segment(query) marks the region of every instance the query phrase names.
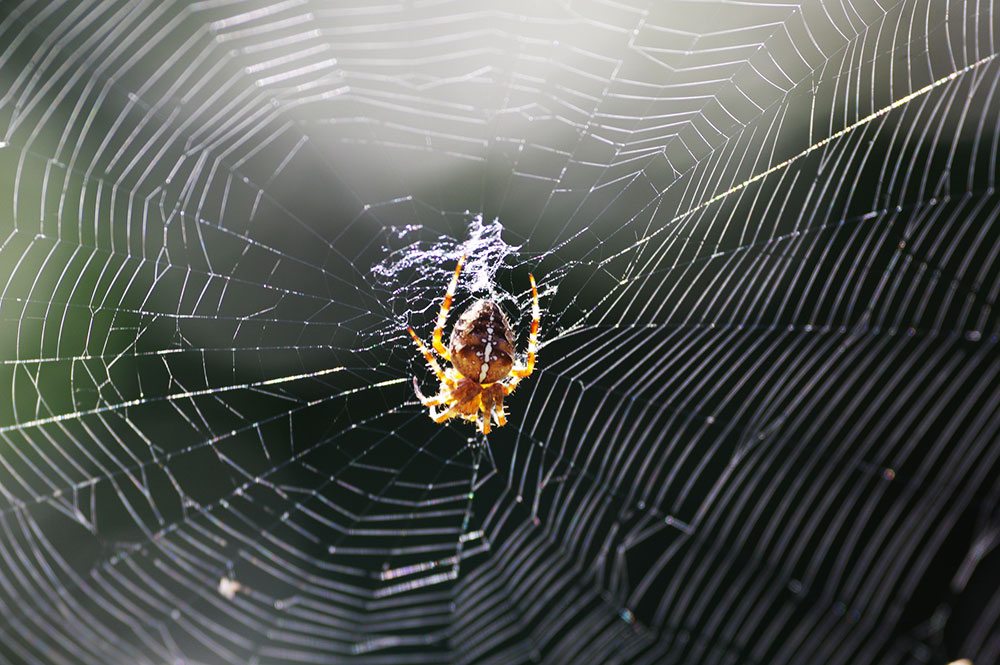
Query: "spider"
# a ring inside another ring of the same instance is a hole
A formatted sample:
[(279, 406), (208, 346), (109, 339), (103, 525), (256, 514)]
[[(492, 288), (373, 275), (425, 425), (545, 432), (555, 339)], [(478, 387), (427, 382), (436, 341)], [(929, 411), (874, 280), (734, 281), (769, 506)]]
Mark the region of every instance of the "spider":
[(474, 423), (484, 435), (489, 434), (493, 420), (499, 428), (507, 423), (503, 400), (514, 391), (521, 380), (533, 372), (537, 353), (540, 312), (538, 293), (534, 277), (529, 275), (532, 293), (532, 316), (526, 364), (521, 366), (514, 361), (514, 335), (507, 317), (495, 301), (484, 299), (476, 300), (458, 319), (453, 329), (448, 348), (442, 342), (443, 331), (466, 256), (458, 261), (440, 309), (432, 341), (434, 351), (453, 366), (443, 370), (431, 352), (412, 329), (408, 328), (409, 333), (440, 382), (438, 394), (428, 398), (422, 394), (415, 376), (413, 381), (416, 394), (422, 404), (429, 409), (429, 415), (438, 424), (457, 416)]

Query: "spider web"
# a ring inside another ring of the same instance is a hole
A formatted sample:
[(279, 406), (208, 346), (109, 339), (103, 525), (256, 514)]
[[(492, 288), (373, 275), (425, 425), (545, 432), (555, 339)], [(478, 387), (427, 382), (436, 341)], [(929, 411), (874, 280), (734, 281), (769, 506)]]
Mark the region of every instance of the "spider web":
[[(0, 662), (4, 663), (810, 663), (987, 663), (1000, 661), (1000, 319), (997, 13), (991, 1), (845, 0), (838, 2), (403, 2), (84, 0), (4, 3), (0, 17), (0, 431)], [(509, 424), (483, 440), (466, 422), (435, 426), (414, 398), (410, 378), (433, 379), (404, 331), (411, 324), (427, 339), (455, 259), (469, 252), (455, 310), (485, 293), (502, 301), (524, 349), (530, 313), (526, 274), (538, 276), (543, 306), (539, 367), (509, 400)]]

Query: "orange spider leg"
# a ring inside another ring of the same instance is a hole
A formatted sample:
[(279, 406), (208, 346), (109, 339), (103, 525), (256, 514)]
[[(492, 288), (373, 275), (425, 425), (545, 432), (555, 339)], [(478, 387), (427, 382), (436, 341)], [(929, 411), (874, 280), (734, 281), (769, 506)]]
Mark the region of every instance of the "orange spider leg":
[(433, 420), (438, 423), (442, 423), (451, 418), (455, 417), (459, 417), (474, 423), (477, 423), (478, 413), (482, 406), (480, 399), (480, 393), (476, 392), (464, 401), (455, 402), (450, 399), (446, 401), (453, 405), (445, 411), (440, 413), (435, 413), (432, 408), (430, 415)]
[(483, 413), (479, 422), (481, 434), (488, 435), (491, 430), (491, 423), (493, 410), (495, 402), (495, 397), (492, 388), (487, 388), (484, 392), (480, 404), (480, 411)]
[(430, 416), (434, 422), (440, 424), (454, 417), (462, 415), (458, 411), (456, 405), (440, 413), (435, 413), (431, 408)]
[(538, 335), (541, 315), (537, 287), (533, 275), (529, 275), (532, 293), (532, 319), (530, 331), (526, 365), (522, 367), (515, 366), (511, 371), (512, 381), (503, 385), (504, 396), (512, 393), (522, 379), (528, 376), (533, 372), (538, 348)]
[(502, 396), (497, 396), (497, 399), (485, 414), (485, 417), (488, 423), (495, 417), (497, 427), (503, 427), (506, 423), (506, 416), (502, 402)]
[(505, 394), (503, 384), (497, 384), (484, 390), (482, 403), (483, 421), (481, 427), (482, 434), (488, 434), (491, 428), (491, 424), (494, 418), (496, 419), (496, 427), (503, 427), (506, 423), (506, 415), (504, 411), (503, 399)]
[(452, 278), (445, 295), (438, 316), (436, 326), (433, 333), (433, 349), (446, 361), (451, 361), (450, 353), (443, 343), (442, 339), (443, 331), (454, 296), (457, 286), (460, 274), (466, 258), (464, 254), (459, 260), (455, 268)]
[(503, 401), (503, 394), (498, 397), (497, 403), (494, 406), (494, 410), (497, 420), (497, 426), (500, 427), (506, 425), (506, 416)]
[(447, 403), (447, 397), (439, 394), (429, 398), (424, 395), (420, 389), (418, 381), (416, 377), (413, 377), (413, 384), (416, 395), (423, 406), (436, 406)]
[(442, 383), (450, 386), (452, 384), (432, 354), (416, 334), (412, 327), (408, 327), (408, 331), (431, 368), (437, 377)]

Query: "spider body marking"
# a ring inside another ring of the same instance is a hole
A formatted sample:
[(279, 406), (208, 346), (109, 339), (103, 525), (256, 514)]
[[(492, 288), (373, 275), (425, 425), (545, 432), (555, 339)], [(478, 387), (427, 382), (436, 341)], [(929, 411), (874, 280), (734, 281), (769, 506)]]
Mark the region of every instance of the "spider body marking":
[(458, 318), (452, 332), (449, 347), (453, 365), (464, 377), (477, 381), (481, 384), (490, 384), (504, 379), (514, 367), (514, 335), (507, 317), (496, 303), (490, 300), (477, 300)]
[(503, 403), (504, 397), (512, 393), (521, 380), (533, 372), (537, 352), (540, 311), (537, 288), (533, 276), (529, 275), (532, 294), (532, 320), (526, 364), (521, 365), (515, 360), (514, 333), (503, 310), (493, 300), (479, 299), (464, 311), (455, 324), (447, 348), (443, 342), (443, 330), (465, 258), (461, 258), (457, 264), (441, 306), (432, 339), (433, 351), (452, 366), (443, 370), (435, 357), (410, 327), (408, 331), (440, 382), (438, 393), (430, 398), (423, 395), (414, 376), (414, 386), (416, 394), (435, 422), (442, 423), (453, 417), (459, 417), (474, 423), (483, 434), (489, 434), (493, 422), (499, 427), (506, 424), (506, 414)]

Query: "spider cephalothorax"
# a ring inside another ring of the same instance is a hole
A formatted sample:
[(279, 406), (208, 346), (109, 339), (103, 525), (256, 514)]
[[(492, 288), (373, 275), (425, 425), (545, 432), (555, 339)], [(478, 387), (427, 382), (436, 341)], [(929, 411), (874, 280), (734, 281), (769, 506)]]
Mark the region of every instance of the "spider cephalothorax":
[[(409, 332), (440, 381), (439, 393), (429, 398), (422, 394), (414, 377), (415, 391), (422, 404), (429, 407), (431, 418), (440, 423), (454, 417), (461, 417), (477, 424), (481, 432), (488, 435), (492, 420), (500, 427), (506, 423), (503, 399), (513, 391), (521, 379), (532, 373), (537, 351), (537, 337), (540, 315), (537, 290), (533, 276), (529, 275), (533, 301), (533, 314), (526, 364), (520, 367), (515, 360), (514, 335), (507, 317), (493, 300), (477, 300), (460, 316), (453, 329), (448, 349), (442, 342), (443, 331), (465, 257), (458, 262), (442, 304), (433, 336), (433, 349), (452, 366), (443, 371), (434, 356), (410, 327)], [(441, 411), (435, 410), (437, 406), (446, 407)]]

